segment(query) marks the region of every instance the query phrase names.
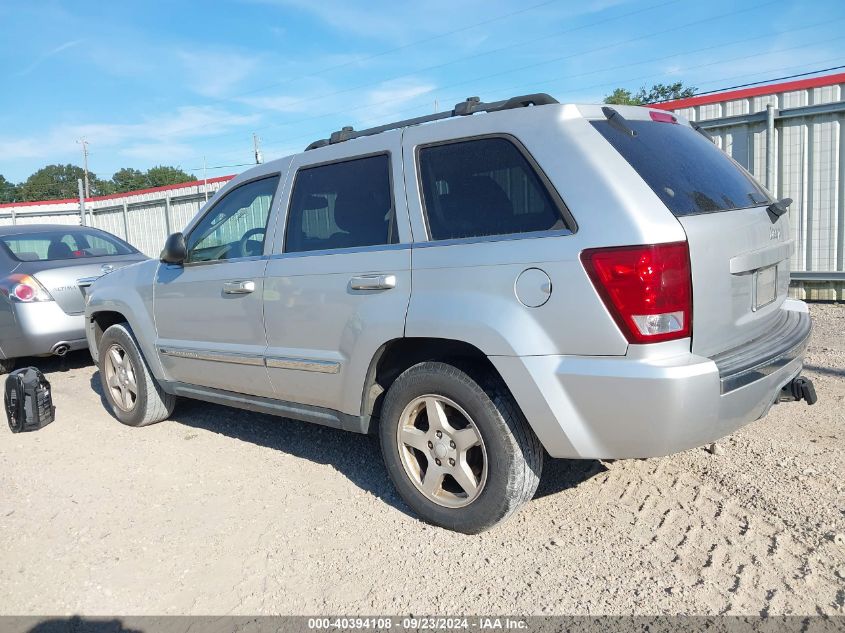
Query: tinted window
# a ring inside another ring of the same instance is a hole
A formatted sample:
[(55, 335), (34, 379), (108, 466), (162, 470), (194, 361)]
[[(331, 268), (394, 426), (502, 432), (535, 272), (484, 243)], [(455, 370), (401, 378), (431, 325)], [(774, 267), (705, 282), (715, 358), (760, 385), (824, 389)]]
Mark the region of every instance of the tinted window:
[(131, 247), (110, 234), (71, 227), (67, 229), (47, 232), (23, 233), (0, 238), (6, 249), (19, 261), (46, 261), (124, 255), (138, 252)]
[(390, 185), (389, 158), (386, 154), (303, 169), (296, 174), (285, 239), (285, 252), (297, 252), (378, 245), (398, 242)]
[(420, 150), (419, 159), (424, 201), (431, 238), (436, 240), (563, 229), (567, 228), (557, 206), (536, 172), (528, 161), (512, 142), (503, 138), (489, 138), (425, 147)]
[(632, 166), (670, 210), (677, 216), (744, 208), (771, 203), (770, 198), (748, 173), (704, 136), (686, 125), (656, 122), (627, 120), (626, 124), (637, 133), (632, 136), (604, 121), (593, 121), (593, 125)]
[(188, 252), (188, 262), (213, 261), (262, 255), (266, 233), (266, 229), (273, 198), (279, 182), (279, 175), (247, 183), (234, 189), (217, 202), (193, 230), (187, 240)]

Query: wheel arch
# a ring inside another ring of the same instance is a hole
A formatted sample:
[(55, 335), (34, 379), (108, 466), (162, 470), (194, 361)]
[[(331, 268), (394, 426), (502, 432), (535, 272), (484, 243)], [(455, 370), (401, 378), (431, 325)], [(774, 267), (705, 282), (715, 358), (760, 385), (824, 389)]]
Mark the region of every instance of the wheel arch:
[(367, 432), (373, 432), (377, 427), (385, 394), (401, 373), (418, 363), (430, 361), (448, 363), (460, 368), (479, 382), (491, 379), (496, 380), (506, 389), (508, 388), (498, 371), (484, 352), (474, 345), (461, 340), (431, 337), (403, 337), (387, 341), (376, 352), (371, 360), (366, 376), (362, 394), (361, 415), (363, 429)]

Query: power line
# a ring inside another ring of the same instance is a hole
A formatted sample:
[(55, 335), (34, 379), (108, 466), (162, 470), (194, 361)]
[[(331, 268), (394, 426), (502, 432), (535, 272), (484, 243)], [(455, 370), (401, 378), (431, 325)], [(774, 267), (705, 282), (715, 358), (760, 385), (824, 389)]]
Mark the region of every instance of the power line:
[(808, 72), (795, 74), (768, 79), (760, 81), (736, 85), (708, 91), (696, 92), (694, 96), (700, 96), (733, 90), (753, 86), (781, 81), (838, 70), (845, 69), (845, 65), (840, 65)]
[[(238, 97), (252, 94), (291, 83), (317, 75), (351, 66), (422, 44), (427, 43), (489, 24), (521, 14), (552, 4), (561, 0), (546, 0), (546, 1), (505, 14), (456, 29), (418, 40), (386, 50), (318, 70), (310, 73), (271, 84), (249, 91), (240, 93)], [(226, 102), (235, 99), (231, 97), (227, 99), (220, 99), (212, 103)]]
[[(771, 33), (755, 38), (741, 38), (731, 42), (694, 49), (671, 55), (664, 55), (646, 60), (588, 71), (545, 80), (512, 86), (507, 90), (518, 90), (529, 86), (534, 87), (539, 83), (547, 84), (561, 81), (567, 79), (572, 79), (630, 67), (662, 60), (683, 55), (687, 55), (732, 45), (738, 43), (744, 43), (760, 39), (771, 39)], [(743, 55), (739, 57), (720, 60), (687, 67), (687, 69), (694, 69), (747, 58), (803, 48), (819, 44), (818, 40), (812, 43), (753, 55)], [(372, 107), (372, 103), (336, 112), (332, 112), (298, 120), (285, 125), (291, 125)], [(821, 24), (827, 24), (832, 21), (822, 22), (785, 32), (790, 33), (815, 27)], [(421, 103), (408, 108), (397, 111), (396, 115), (423, 107)], [(288, 137), (286, 141), (294, 140), (315, 134), (301, 134), (294, 137)], [(593, 86), (580, 87), (581, 90), (607, 85), (603, 83)], [(379, 101), (376, 105), (384, 105), (396, 100), (388, 100)], [(454, 87), (461, 84), (452, 84), (438, 89)], [(446, 101), (459, 100), (461, 97), (454, 97)], [(841, 36), (827, 41), (838, 40)], [(632, 78), (637, 81), (643, 77)], [(617, 84), (618, 80), (610, 83)], [(505, 90), (500, 87), (499, 92)]]
[[(471, 81), (480, 81), (518, 72), (537, 67), (602, 51), (626, 44), (676, 31), (679, 29), (694, 26), (751, 11), (782, 1), (783, 0), (770, 0), (756, 5), (693, 21), (666, 29), (661, 30), (618, 41), (592, 49), (579, 51), (562, 56), (483, 76), (463, 80), (459, 82), (425, 90), (421, 94), (427, 94), (439, 90), (462, 86)], [(317, 101), (324, 98), (380, 84), (384, 82), (453, 63), (441, 64), (402, 75), (323, 94), (294, 102), (288, 105)], [(390, 102), (392, 100), (383, 100), (374, 104), (367, 104), (354, 108), (347, 108), (341, 112), (332, 112), (303, 118), (263, 127), (257, 129), (261, 131), (283, 127), (365, 108)], [(209, 135), (210, 138), (231, 138), (242, 133), (221, 133)]]
[[(520, 47), (566, 34), (606, 23), (612, 21), (624, 18), (677, 3), (684, 0), (666, 0), (658, 4), (597, 20), (581, 25), (573, 27), (548, 35), (537, 38), (532, 38), (509, 45), (469, 55), (463, 55), (457, 58), (438, 64), (417, 69), (364, 84), (359, 85), (334, 91), (311, 96), (306, 98), (298, 99), (286, 104), (288, 106), (298, 105), (320, 100), (328, 97), (355, 91), (364, 88), (376, 86), (389, 81), (393, 81), (423, 72), (440, 69), (452, 65), (485, 56)], [(187, 126), (189, 127), (175, 129), (170, 131), (171, 134), (177, 134), (183, 132), (201, 128), (203, 126)], [(220, 99), (207, 102), (203, 105), (212, 105), (218, 103), (231, 101), (235, 98), (230, 98), (226, 99)], [(513, 14), (521, 13), (551, 3), (547, 2), (514, 12)], [(264, 89), (258, 89), (254, 91), (244, 92), (240, 93), (238, 99), (242, 101), (242, 97)], [(754, 8), (764, 6), (778, 2), (783, 0), (770, 0), (760, 5), (756, 5)], [(434, 39), (459, 32), (461, 28), (456, 31), (450, 32), (429, 39)], [(540, 65), (568, 58), (564, 57), (535, 64)], [(726, 14), (731, 15), (747, 11), (751, 9), (744, 9)], [(392, 52), (413, 45), (409, 44), (386, 52)], [(258, 128), (260, 130), (272, 129), (279, 126), (268, 126), (270, 127)], [(472, 27), (478, 26), (496, 20), (491, 20), (477, 24)], [(670, 31), (675, 29), (670, 29), (657, 34), (660, 34)], [(420, 40), (413, 44), (424, 42), (427, 40)], [(623, 44), (634, 40), (628, 40), (619, 44)], [(722, 16), (716, 16), (716, 18), (711, 18), (704, 20), (715, 19)], [(688, 25), (683, 25), (675, 28), (682, 28)], [(654, 34), (649, 34), (642, 37), (649, 37)], [(510, 17), (511, 13), (503, 17)], [(349, 65), (347, 63), (340, 66)], [(558, 0), (550, 0), (553, 2)], [(636, 40), (641, 38), (633, 38)], [(697, 24), (697, 22), (691, 24)]]

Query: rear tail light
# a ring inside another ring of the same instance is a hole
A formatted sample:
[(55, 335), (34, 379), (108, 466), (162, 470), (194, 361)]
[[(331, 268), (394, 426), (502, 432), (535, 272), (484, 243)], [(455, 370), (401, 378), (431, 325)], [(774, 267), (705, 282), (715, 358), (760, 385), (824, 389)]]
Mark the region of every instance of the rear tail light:
[(0, 280), (0, 291), (12, 301), (20, 303), (30, 303), (37, 302), (52, 301), (53, 297), (49, 293), (35, 278), (24, 274), (14, 274)]
[(630, 343), (649, 343), (683, 338), (691, 336), (692, 302), (691, 277), (688, 246), (686, 241), (666, 244), (593, 249), (582, 251), (581, 260), (596, 289), (625, 336)]

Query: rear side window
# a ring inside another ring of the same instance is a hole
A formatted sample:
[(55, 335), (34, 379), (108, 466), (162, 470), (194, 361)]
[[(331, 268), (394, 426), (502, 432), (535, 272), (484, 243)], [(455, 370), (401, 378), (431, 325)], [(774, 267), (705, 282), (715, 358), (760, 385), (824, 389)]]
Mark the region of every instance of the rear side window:
[(301, 169), (297, 173), (292, 196), (285, 239), (285, 252), (297, 252), (381, 245), (398, 242), (398, 238), (390, 179), (389, 155), (384, 154)]
[(537, 172), (514, 143), (507, 139), (497, 137), (454, 142), (425, 147), (419, 149), (419, 167), (425, 208), (431, 239), (437, 240), (515, 234), (539, 231), (567, 229), (559, 207)]
[(636, 132), (635, 136), (611, 125), (609, 121), (599, 120), (591, 123), (631, 165), (675, 216), (681, 216), (746, 208), (770, 203), (771, 199), (763, 189), (747, 172), (703, 135), (685, 125), (647, 121), (627, 120), (626, 125)]
[(69, 230), (59, 230), (46, 232), (24, 233), (0, 237), (0, 241), (10, 254), (19, 261), (50, 261), (124, 255), (138, 252), (127, 244), (108, 234), (69, 227)]

